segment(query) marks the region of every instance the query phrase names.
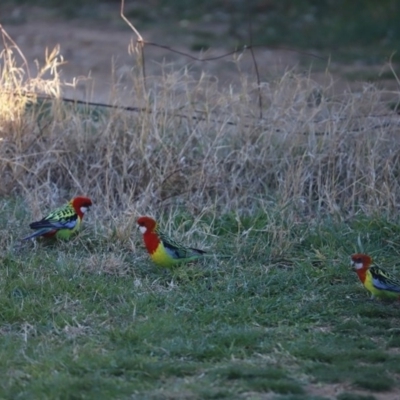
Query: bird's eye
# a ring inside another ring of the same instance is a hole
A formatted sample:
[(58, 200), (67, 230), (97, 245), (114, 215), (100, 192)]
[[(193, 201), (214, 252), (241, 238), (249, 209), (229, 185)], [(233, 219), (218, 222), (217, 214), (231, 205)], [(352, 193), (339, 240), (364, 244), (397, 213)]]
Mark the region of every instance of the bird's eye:
[(361, 258), (357, 258), (355, 261), (358, 263), (362, 263), (362, 259)]

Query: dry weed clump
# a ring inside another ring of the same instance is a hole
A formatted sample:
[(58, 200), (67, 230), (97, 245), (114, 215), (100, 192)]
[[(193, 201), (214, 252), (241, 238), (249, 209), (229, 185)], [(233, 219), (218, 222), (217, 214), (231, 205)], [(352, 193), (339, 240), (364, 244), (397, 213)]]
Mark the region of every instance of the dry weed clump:
[[(118, 209), (158, 214), (161, 210), (182, 207), (196, 215), (208, 210), (247, 212), (268, 201), (277, 201), (281, 204), (291, 203), (300, 213), (323, 212), (337, 212), (352, 213), (358, 210), (396, 212), (400, 196), (400, 144), (398, 115), (390, 116), (381, 99), (383, 92), (372, 86), (366, 86), (362, 93), (346, 93), (336, 97), (329, 86), (321, 87), (308, 77), (285, 72), (279, 80), (262, 83), (262, 120), (259, 116), (257, 92), (250, 80), (243, 76), (240, 87), (219, 89), (217, 81), (204, 75), (195, 81), (186, 70), (148, 79), (146, 91), (139, 77), (132, 76), (132, 97), (136, 104), (145, 105), (143, 112), (130, 112), (119, 109), (104, 109), (63, 103), (58, 96), (62, 89), (57, 70), (60, 61), (54, 53), (41, 71), (52, 71), (53, 75), (47, 79), (40, 72), (37, 78), (27, 78), (26, 66), (18, 67), (9, 47), (1, 53), (0, 105), (0, 194), (22, 196), (31, 203), (34, 213), (38, 203), (57, 203), (78, 193), (88, 194), (101, 207), (102, 216), (112, 215)], [(37, 93), (52, 94), (53, 101), (40, 101)]]

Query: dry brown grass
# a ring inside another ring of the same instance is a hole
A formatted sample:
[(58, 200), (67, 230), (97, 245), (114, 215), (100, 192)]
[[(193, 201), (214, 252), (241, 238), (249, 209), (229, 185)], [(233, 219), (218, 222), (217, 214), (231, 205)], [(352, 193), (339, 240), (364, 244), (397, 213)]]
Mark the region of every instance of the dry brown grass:
[[(35, 77), (29, 77), (26, 64), (17, 65), (15, 48), (8, 45), (1, 55), (0, 102), (0, 193), (4, 196), (22, 196), (30, 206), (32, 214), (40, 216), (42, 204), (53, 206), (77, 194), (85, 194), (93, 198), (99, 214), (113, 222), (118, 210), (125, 211), (122, 218), (130, 227), (133, 221), (125, 216), (140, 213), (158, 214), (182, 208), (195, 217), (205, 213), (229, 212), (250, 212), (258, 207), (267, 208), (271, 201), (284, 205), (290, 204), (296, 212), (307, 214), (319, 212), (351, 214), (360, 210), (394, 213), (398, 210), (400, 163), (399, 115), (390, 114), (381, 98), (386, 94), (372, 85), (365, 85), (364, 92), (335, 95), (331, 83), (320, 87), (308, 77), (287, 71), (278, 80), (262, 83), (263, 118), (259, 119), (257, 92), (252, 79), (243, 74), (240, 86), (221, 89), (213, 78), (204, 75), (195, 81), (187, 70), (167, 72), (161, 77), (148, 77), (146, 92), (138, 74), (132, 73), (132, 105), (144, 106), (147, 111), (135, 113), (115, 109), (111, 111), (66, 104), (59, 99), (62, 88), (57, 69), (61, 60), (54, 53)], [(39, 102), (36, 95), (25, 96), (26, 92), (53, 95), (53, 102)]]

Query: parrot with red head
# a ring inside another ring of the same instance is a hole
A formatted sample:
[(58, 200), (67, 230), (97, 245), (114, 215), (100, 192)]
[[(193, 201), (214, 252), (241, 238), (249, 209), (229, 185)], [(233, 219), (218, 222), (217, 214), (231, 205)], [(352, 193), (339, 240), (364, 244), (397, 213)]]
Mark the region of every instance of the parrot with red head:
[(138, 218), (137, 223), (142, 234), (145, 246), (153, 262), (162, 267), (170, 268), (178, 264), (190, 262), (197, 260), (207, 253), (203, 250), (184, 246), (170, 238), (159, 229), (156, 221), (152, 218), (145, 216)]
[(22, 239), (23, 241), (42, 236), (47, 238), (68, 239), (72, 237), (80, 229), (84, 215), (92, 205), (92, 201), (87, 197), (78, 196), (74, 198), (62, 207), (58, 208), (39, 221), (33, 222), (29, 225), (31, 229), (35, 230), (34, 233)]
[(372, 259), (369, 255), (363, 254), (355, 254), (351, 256), (351, 264), (364, 286), (371, 294), (372, 298), (376, 298), (390, 300), (400, 300), (400, 282), (396, 277), (377, 266), (372, 266)]

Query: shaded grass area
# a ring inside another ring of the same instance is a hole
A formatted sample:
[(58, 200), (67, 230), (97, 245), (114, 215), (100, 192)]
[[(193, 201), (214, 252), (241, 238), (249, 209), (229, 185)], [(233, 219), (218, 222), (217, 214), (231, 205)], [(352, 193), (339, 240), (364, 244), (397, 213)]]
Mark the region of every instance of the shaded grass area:
[[(400, 371), (399, 304), (371, 301), (348, 265), (348, 255), (359, 249), (371, 254), (392, 273), (398, 271), (398, 247), (400, 232), (397, 224), (382, 217), (356, 217), (347, 223), (333, 220), (299, 221), (286, 238), (284, 255), (270, 249), (279, 244), (267, 230), (263, 232), (256, 227), (269, 226), (271, 230), (286, 229), (281, 219), (260, 212), (245, 218), (226, 214), (214, 221), (211, 215), (204, 215), (199, 223), (210, 228), (203, 243), (217, 253), (232, 253), (232, 259), (212, 259), (170, 271), (161, 270), (151, 264), (144, 253), (139, 232), (131, 232), (132, 245), (106, 232), (97, 231), (89, 214), (85, 230), (73, 242), (19, 246), (17, 238), (24, 234), (31, 219), (22, 203), (2, 200), (0, 210), (0, 241), (2, 245), (0, 287), (0, 368), (7, 372), (0, 377), (0, 398), (188, 398), (246, 398), (273, 391), (276, 399), (328, 399), (307, 395), (307, 384), (339, 383), (348, 385), (341, 398), (352, 398), (349, 388), (377, 392), (398, 390), (398, 375)], [(178, 212), (171, 224), (175, 227), (182, 226), (182, 216)], [(189, 243), (193, 239), (193, 233), (181, 231)]]

